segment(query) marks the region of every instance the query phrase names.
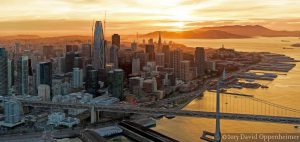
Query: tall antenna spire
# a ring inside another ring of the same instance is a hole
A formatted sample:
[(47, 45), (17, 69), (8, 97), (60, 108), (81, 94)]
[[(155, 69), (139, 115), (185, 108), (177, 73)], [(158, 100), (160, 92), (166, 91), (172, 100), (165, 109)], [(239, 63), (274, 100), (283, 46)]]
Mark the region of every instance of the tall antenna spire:
[(106, 10), (105, 12), (103, 24), (103, 34), (105, 40), (106, 28)]
[(94, 29), (95, 19), (93, 19), (92, 27), (92, 31), (91, 35), (92, 39), (91, 40), (91, 45), (93, 43), (94, 35)]

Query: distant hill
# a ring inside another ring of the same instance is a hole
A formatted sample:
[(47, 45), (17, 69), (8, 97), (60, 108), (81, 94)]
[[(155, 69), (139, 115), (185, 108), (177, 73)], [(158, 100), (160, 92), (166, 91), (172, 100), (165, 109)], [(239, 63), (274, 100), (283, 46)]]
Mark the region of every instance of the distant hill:
[[(238, 38), (249, 38), (258, 36), (269, 37), (300, 37), (300, 31), (275, 31), (259, 25), (247, 25), (243, 26), (239, 25), (232, 25), (234, 26), (229, 26), (209, 27), (205, 27), (192, 30), (179, 32), (161, 31), (161, 35), (166, 38), (177, 38), (198, 39), (219, 39)], [(152, 32), (144, 35), (141, 37), (157, 37), (158, 33), (158, 31), (154, 32)]]
[(58, 40), (56, 41), (63, 40), (86, 40), (86, 41), (91, 39), (91, 37), (90, 36), (76, 35), (61, 36), (51, 37), (41, 37), (37, 35), (17, 35), (15, 36), (0, 36), (0, 40), (30, 40), (28, 39), (33, 40)]
[(0, 36), (0, 39), (5, 40), (9, 40), (22, 39), (20, 40), (24, 39), (22, 40), (31, 39), (35, 39), (42, 38), (40, 36), (36, 35), (15, 35), (11, 36)]

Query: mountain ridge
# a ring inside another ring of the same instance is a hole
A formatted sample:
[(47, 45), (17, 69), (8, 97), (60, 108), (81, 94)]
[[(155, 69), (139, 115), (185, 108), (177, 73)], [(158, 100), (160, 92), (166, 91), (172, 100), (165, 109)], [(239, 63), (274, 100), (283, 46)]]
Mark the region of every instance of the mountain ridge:
[[(203, 27), (191, 30), (179, 32), (161, 31), (162, 36), (166, 38), (180, 38), (205, 39), (218, 39), (239, 38), (250, 38), (259, 36), (266, 37), (300, 37), (300, 31), (280, 31), (272, 30), (263, 26), (259, 25), (232, 25), (228, 26), (221, 26), (207, 27)], [(153, 37), (151, 36), (157, 37), (157, 35), (159, 31), (154, 31), (156, 32), (153, 32), (142, 35), (142, 37)]]

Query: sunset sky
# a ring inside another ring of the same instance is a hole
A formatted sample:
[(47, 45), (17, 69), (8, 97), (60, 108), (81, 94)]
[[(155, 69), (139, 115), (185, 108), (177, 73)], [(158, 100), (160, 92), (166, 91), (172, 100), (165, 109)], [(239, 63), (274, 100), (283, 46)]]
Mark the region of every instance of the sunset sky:
[(116, 33), (125, 34), (144, 33), (156, 30), (172, 30), (172, 31), (193, 29), (205, 26), (231, 25), (240, 24), (257, 24), (265, 26), (272, 29), (281, 30), (300, 30), (300, 0), (157, 0), (67, 0), (1, 0), (0, 9), (0, 35), (27, 34), (52, 35), (82, 34), (89, 35), (91, 32), (92, 23), (93, 19), (98, 20), (104, 20), (105, 10), (107, 14), (107, 23), (106, 34)]

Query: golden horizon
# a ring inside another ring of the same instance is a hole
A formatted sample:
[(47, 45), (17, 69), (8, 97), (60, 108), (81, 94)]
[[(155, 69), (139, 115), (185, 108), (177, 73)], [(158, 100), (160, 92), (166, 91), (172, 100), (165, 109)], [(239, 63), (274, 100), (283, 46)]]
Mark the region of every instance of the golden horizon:
[(2, 0), (0, 7), (0, 35), (11, 35), (32, 33), (43, 36), (66, 35), (90, 35), (93, 23), (93, 20), (106, 20), (106, 34), (118, 33), (126, 35), (130, 34), (134, 34), (138, 32), (142, 34), (154, 31), (180, 31), (194, 29), (202, 27), (232, 25), (261, 25), (274, 30), (300, 30), (300, 21), (299, 10), (300, 3), (293, 0), (280, 1), (272, 0), (261, 1), (257, 0), (178, 0), (166, 0), (153, 2), (152, 0), (118, 0), (114, 1), (94, 0), (54, 0), (48, 1), (32, 0), (26, 1), (26, 6), (24, 6), (24, 2), (20, 0)]

